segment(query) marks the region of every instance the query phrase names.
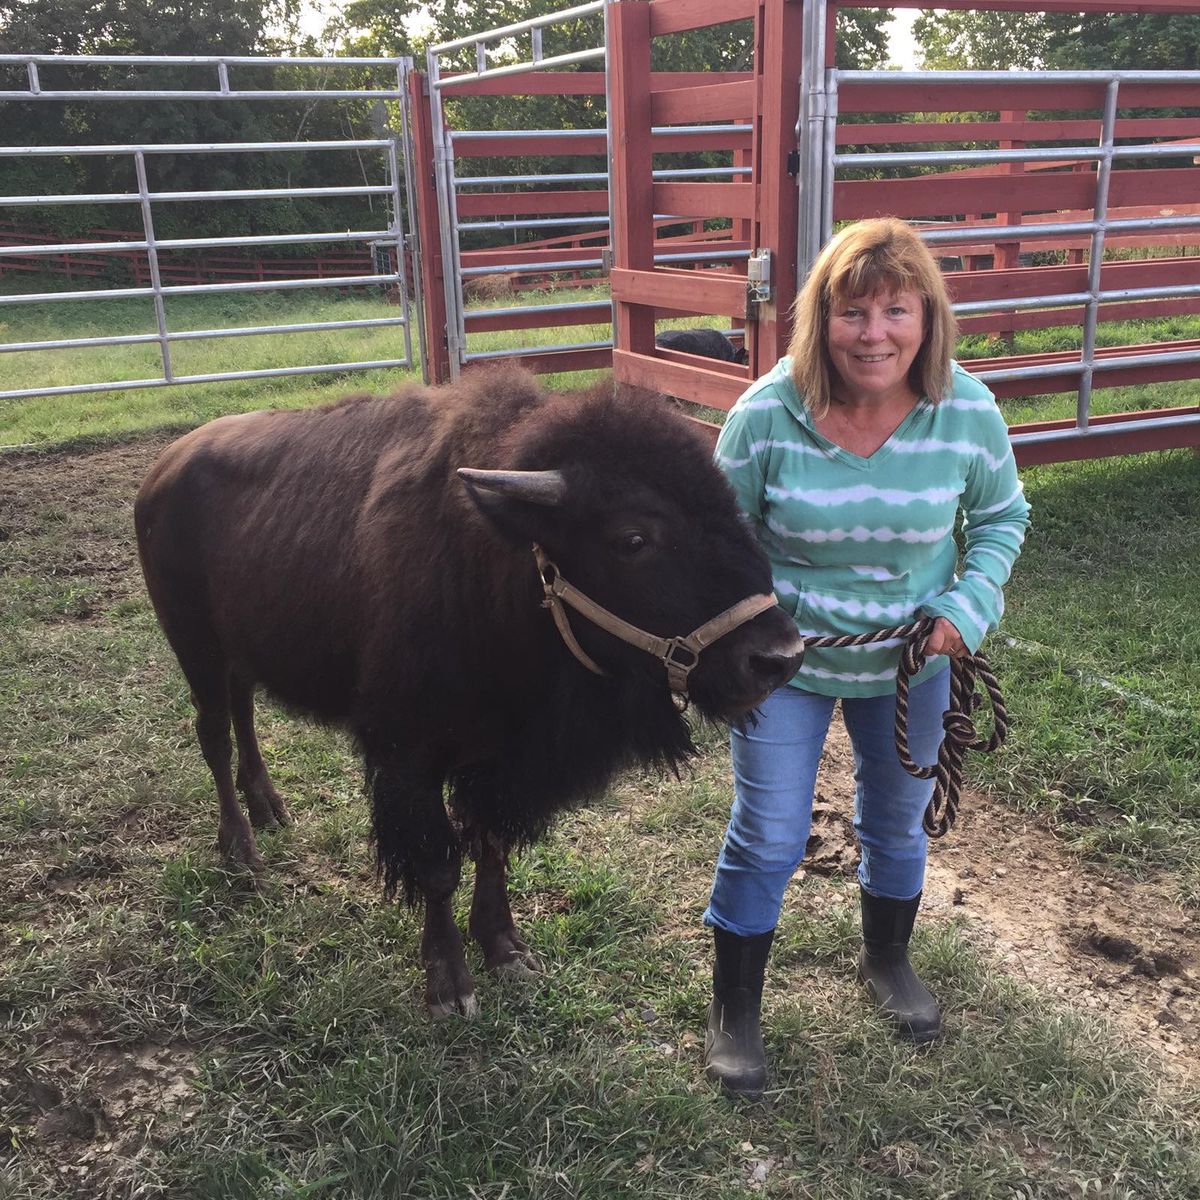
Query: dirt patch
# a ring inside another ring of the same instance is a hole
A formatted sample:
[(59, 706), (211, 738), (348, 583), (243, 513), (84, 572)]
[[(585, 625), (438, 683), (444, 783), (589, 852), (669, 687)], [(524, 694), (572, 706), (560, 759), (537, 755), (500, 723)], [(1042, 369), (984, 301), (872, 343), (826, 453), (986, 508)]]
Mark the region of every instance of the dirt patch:
[[(1136, 878), (1110, 867), (1084, 862), (1066, 852), (1041, 820), (974, 794), (965, 794), (957, 827), (931, 847), (923, 910), (938, 919), (962, 918), (975, 940), (1007, 970), (1068, 1007), (1085, 1010), (1109, 1022), (1132, 1045), (1153, 1055), (1167, 1074), (1195, 1083), (1200, 1076), (1200, 916), (1178, 905), (1169, 877)], [(850, 875), (858, 858), (847, 813), (853, 789), (851, 749), (840, 722), (834, 721), (819, 778), (813, 833), (819, 840), (804, 867), (817, 873)]]
[(96, 1044), (103, 1035), (101, 1029), (82, 1019), (61, 1025), (44, 1043), (29, 1065), (15, 1107), (24, 1110), (36, 1130), (41, 1152), (50, 1160), (66, 1194), (87, 1195), (111, 1194), (151, 1138), (189, 1119), (199, 1108), (195, 1085), (197, 1071), (193, 1047), (179, 1040), (163, 1043), (141, 1042), (125, 1045)]
[(0, 454), (0, 575), (56, 578), (68, 585), (68, 598), (51, 619), (57, 622), (85, 622), (99, 620), (116, 604), (142, 591), (132, 525), (132, 503), (137, 487), (157, 455), (173, 437), (160, 435), (140, 441), (79, 454), (26, 452)]

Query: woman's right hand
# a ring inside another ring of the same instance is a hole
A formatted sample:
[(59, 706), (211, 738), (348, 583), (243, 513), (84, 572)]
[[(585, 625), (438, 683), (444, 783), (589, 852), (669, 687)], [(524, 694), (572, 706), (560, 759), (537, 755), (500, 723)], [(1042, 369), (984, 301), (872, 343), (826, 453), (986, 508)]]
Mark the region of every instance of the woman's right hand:
[(925, 644), (924, 651), (927, 656), (946, 655), (952, 658), (959, 658), (968, 656), (970, 652), (956, 626), (944, 617), (937, 617), (933, 629)]

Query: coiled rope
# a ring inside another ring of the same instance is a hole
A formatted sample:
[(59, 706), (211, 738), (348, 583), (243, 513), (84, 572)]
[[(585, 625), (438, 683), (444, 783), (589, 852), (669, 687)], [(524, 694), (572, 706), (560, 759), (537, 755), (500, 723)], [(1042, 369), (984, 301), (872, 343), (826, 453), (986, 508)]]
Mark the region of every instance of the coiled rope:
[[(999, 685), (987, 659), (982, 652), (951, 659), (950, 706), (943, 715), (944, 734), (934, 766), (921, 767), (912, 760), (908, 745), (908, 700), (910, 681), (928, 661), (925, 647), (934, 628), (935, 618), (925, 617), (917, 621), (866, 634), (805, 638), (806, 648), (833, 649), (872, 644), (893, 639), (904, 639), (897, 677), (895, 737), (898, 756), (905, 771), (916, 778), (936, 779), (933, 794), (923, 817), (923, 828), (932, 839), (944, 836), (957, 820), (962, 782), (965, 751), (993, 752), (1003, 744), (1008, 732), (1007, 713)], [(971, 716), (983, 700), (976, 690), (977, 681), (983, 683), (993, 711), (993, 730), (988, 738), (980, 738)]]

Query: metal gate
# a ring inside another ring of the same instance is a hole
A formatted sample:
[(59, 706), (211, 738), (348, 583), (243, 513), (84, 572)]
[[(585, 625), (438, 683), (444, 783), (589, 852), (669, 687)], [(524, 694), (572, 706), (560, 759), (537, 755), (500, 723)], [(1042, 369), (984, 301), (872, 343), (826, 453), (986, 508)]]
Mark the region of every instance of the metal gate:
[[(948, 72), (842, 71), (826, 66), (826, 0), (805, 0), (804, 58), (801, 76), (799, 250), (801, 278), (839, 222), (887, 213), (911, 220), (943, 262), (962, 330), (1004, 337), (1024, 328), (1082, 327), (1081, 347), (1073, 351), (971, 361), (971, 372), (1001, 396), (1076, 391), (1076, 420), (1013, 428), (1012, 441), (1022, 463), (1191, 445), (1200, 440), (1200, 412), (1195, 407), (1092, 416), (1093, 388), (1193, 378), (1200, 374), (1200, 342), (1098, 346), (1098, 322), (1200, 313), (1200, 271), (1194, 257), (1105, 259), (1105, 248), (1200, 247), (1200, 205), (1195, 164), (1200, 153), (1200, 72), (1064, 71), (1042, 72)], [(879, 151), (880, 143), (944, 143), (995, 140), (997, 149), (935, 148)], [(873, 124), (840, 124), (839, 113), (872, 114)], [(888, 115), (918, 113), (920, 120), (887, 126)], [(1035, 256), (1048, 251), (1067, 261), (1034, 266)], [(954, 114), (953, 123), (936, 122), (937, 114)]]
[[(542, 357), (601, 350), (605, 360), (612, 341), (575, 342), (523, 350), (470, 352), (466, 289), (471, 279), (491, 275), (509, 277), (532, 268), (545, 275), (599, 271), (602, 265), (601, 248), (498, 248), (492, 253), (475, 254), (464, 261), (463, 234), (498, 234), (514, 230), (535, 230), (547, 236), (564, 227), (594, 226), (601, 233), (608, 232), (607, 192), (591, 186), (607, 180), (607, 171), (497, 175), (458, 174), (456, 160), (492, 154), (513, 158), (537, 154), (607, 154), (607, 138), (604, 130), (450, 130), (445, 113), (445, 97), (464, 94), (464, 86), (605, 59), (604, 20), (607, 0), (593, 2), (434, 46), (427, 51), (427, 70), (445, 308), (446, 344), (451, 379), (469, 362), (487, 359)], [(488, 327), (496, 328), (509, 317), (518, 322), (534, 316), (543, 326), (559, 320), (567, 326), (585, 320), (604, 322), (610, 317), (608, 301), (586, 301), (488, 311)], [(543, 55), (543, 35), (546, 28), (594, 17), (596, 45), (565, 54)], [(489, 68), (488, 52), (500, 49), (510, 54), (514, 38), (529, 37), (529, 59)], [(475, 68), (446, 73), (445, 62), (465, 50), (472, 50)], [(594, 84), (603, 94), (606, 74), (596, 71)], [(554, 184), (554, 191), (539, 190)]]
[[(309, 141), (0, 146), (0, 155), (35, 158), (105, 155), (128, 160), (131, 188), (117, 193), (1, 196), (0, 205), (27, 212), (49, 205), (128, 205), (139, 213), (140, 237), (49, 242), (28, 241), (0, 246), (0, 264), (73, 258), (87, 255), (136, 261), (147, 277), (141, 286), (0, 294), (0, 306), (143, 298), (152, 304), (155, 332), (1, 343), (0, 352), (59, 350), (82, 347), (156, 345), (162, 362), (159, 376), (0, 391), (0, 399), (278, 376), (302, 375), (414, 366), (411, 319), (414, 306), (409, 290), (420, 279), (418, 242), (413, 231), (411, 128), (407, 83), (412, 61), (404, 58), (288, 58), (242, 57), (3, 55), (0, 62), (25, 68), (27, 89), (0, 92), (0, 101), (217, 101), (225, 103), (303, 100), (313, 104), (362, 99), (393, 105), (400, 129), (389, 131), (386, 111), (380, 114), (378, 137)], [(154, 218), (165, 204), (283, 199), (299, 197), (381, 196), (387, 219), (380, 228), (194, 238), (157, 238)], [(365, 287), (390, 289), (400, 315), (201, 329), (176, 329), (171, 325), (169, 299), (176, 296), (323, 288), (352, 289)], [(197, 374), (179, 373), (173, 364), (172, 347), (199, 340), (365, 328), (396, 327), (402, 338), (402, 352), (366, 361), (308, 363)], [(148, 162), (161, 155), (188, 156), (294, 154), (316, 151), (354, 155), (364, 177), (362, 183), (334, 186), (175, 191), (155, 190), (149, 184)], [(361, 248), (370, 252), (363, 269), (344, 275), (304, 270), (289, 277), (223, 282), (172, 283), (164, 280), (164, 258), (172, 252), (308, 244)], [(126, 87), (73, 90), (47, 86), (43, 76), (64, 65), (127, 68), (127, 76), (148, 67), (212, 68), (212, 84), (203, 87), (160, 90)], [(266, 67), (348, 69), (381, 68), (395, 78), (381, 86), (266, 88), (254, 86), (254, 72)], [(367, 159), (373, 159), (374, 181), (368, 178)]]
[[(612, 306), (609, 298), (511, 307), (468, 308), (469, 291), (482, 276), (503, 279), (542, 277), (557, 291), (576, 285), (607, 288), (612, 224), (621, 219), (625, 201), (611, 172), (613, 111), (609, 96), (612, 0), (593, 2), (434, 46), (427, 52), (431, 153), (436, 165), (436, 210), (441, 238), (440, 281), (444, 291), (447, 375), (452, 378), (468, 363), (513, 358), (542, 372), (610, 365), (612, 337), (498, 350), (472, 349), (470, 336), (492, 331), (612, 324)], [(450, 129), (444, 101), (460, 95), (555, 95), (555, 90), (604, 98), (606, 127), (586, 129)], [(732, 237), (714, 238), (704, 229), (704, 220), (669, 204), (648, 215), (653, 263), (669, 268), (692, 264), (731, 267), (749, 259), (749, 244)], [(654, 181), (747, 177), (750, 132), (745, 125), (693, 124), (652, 130), (656, 153), (731, 152), (736, 160), (725, 166), (659, 168), (652, 171)], [(531, 156), (592, 158), (575, 171), (528, 170), (494, 174), (471, 168), (480, 158), (503, 157), (518, 162)], [(557, 54), (543, 54), (543, 36), (557, 27), (574, 27), (576, 40), (592, 43)], [(500, 244), (506, 233), (536, 234), (518, 246)], [(697, 87), (712, 84), (712, 75), (696, 73), (681, 80)], [(520, 61), (489, 67), (489, 55), (511, 58), (515, 50)], [(605, 69), (564, 72), (563, 68), (595, 62)], [(489, 244), (464, 249), (467, 237)], [(528, 56), (520, 48), (528, 37)]]

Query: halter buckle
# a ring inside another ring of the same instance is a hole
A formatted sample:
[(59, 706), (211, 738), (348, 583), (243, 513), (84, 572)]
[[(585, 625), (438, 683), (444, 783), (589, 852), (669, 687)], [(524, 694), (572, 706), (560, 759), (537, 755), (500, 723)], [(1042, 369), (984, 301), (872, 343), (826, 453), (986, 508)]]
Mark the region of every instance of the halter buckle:
[(660, 660), (669, 668), (673, 667), (686, 673), (691, 671), (697, 664), (699, 660), (699, 652), (689, 646), (683, 638), (676, 637), (667, 640), (666, 648)]

